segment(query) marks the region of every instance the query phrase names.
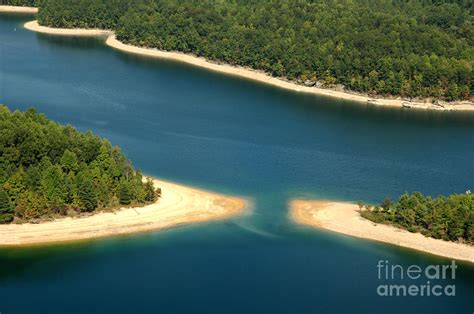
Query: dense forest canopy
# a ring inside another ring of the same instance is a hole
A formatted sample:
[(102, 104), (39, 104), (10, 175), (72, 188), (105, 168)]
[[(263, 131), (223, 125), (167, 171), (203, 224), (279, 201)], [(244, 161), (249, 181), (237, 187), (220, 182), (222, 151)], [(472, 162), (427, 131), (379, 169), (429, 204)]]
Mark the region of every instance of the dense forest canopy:
[(470, 193), (460, 194), (454, 194), (447, 197), (441, 196), (434, 198), (415, 192), (415, 193), (402, 195), (397, 202), (393, 203), (387, 198), (380, 206), (372, 207), (366, 206), (364, 211), (361, 212), (362, 216), (377, 223), (387, 223), (404, 228), (412, 232), (420, 232), (426, 236), (452, 241), (462, 241), (470, 244), (474, 244), (474, 195)]
[(6, 5), (23, 6), (39, 6), (41, 0), (0, 0), (0, 5)]
[(85, 27), (115, 29), (119, 40), (136, 45), (184, 52), (235, 65), (247, 66), (308, 85), (321, 85), (331, 87), (341, 85), (350, 90), (369, 94), (400, 95), (406, 98), (423, 97), (451, 100), (472, 99), (473, 91), (474, 37), (474, 2), (470, 0), (281, 0), (103, 0), (5, 0), (13, 4), (37, 2), (40, 9), (38, 16), (40, 24), (56, 27)]
[(135, 170), (119, 148), (111, 146), (109, 142), (89, 132), (81, 133), (70, 126), (64, 126), (47, 119), (43, 114), (37, 113), (35, 109), (29, 109), (25, 112), (16, 111), (12, 112), (5, 106), (0, 105), (0, 223), (9, 223), (15, 218), (21, 221), (92, 211), (99, 209), (129, 205), (144, 204), (155, 200), (156, 194), (151, 180), (143, 184), (141, 172)]

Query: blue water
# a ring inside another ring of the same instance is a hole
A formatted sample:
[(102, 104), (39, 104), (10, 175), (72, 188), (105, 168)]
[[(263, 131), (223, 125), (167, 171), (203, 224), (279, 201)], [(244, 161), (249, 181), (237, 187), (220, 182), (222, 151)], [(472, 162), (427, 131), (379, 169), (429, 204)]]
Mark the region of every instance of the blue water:
[(248, 197), (253, 203), (244, 216), (225, 221), (189, 226), (146, 234), (47, 247), (0, 250), (0, 313), (130, 313), (153, 312), (178, 313), (373, 313), (382, 311), (386, 313), (471, 313), (474, 309), (474, 266), (459, 262), (455, 297), (400, 297), (384, 298), (377, 295), (377, 261), (383, 259), (406, 266), (450, 263), (447, 259), (370, 241), (366, 241), (296, 225), (288, 217), (288, 202), (293, 196), (376, 202), (387, 196), (394, 198), (405, 191), (419, 191), (433, 195), (474, 190), (474, 114), (422, 112), (376, 107), (288, 91), (179, 63), (128, 55), (111, 49), (98, 39), (54, 37), (32, 33), (22, 28), (25, 16), (0, 15), (0, 102), (15, 110), (34, 106), (58, 122), (71, 124), (82, 130), (90, 129), (119, 145), (138, 168), (151, 175), (222, 192)]

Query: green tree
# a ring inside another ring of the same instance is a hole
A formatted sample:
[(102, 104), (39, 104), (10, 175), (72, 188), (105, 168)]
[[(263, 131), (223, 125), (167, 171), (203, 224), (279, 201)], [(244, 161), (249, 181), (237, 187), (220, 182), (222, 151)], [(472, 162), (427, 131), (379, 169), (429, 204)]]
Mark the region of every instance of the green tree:
[(120, 204), (125, 205), (129, 205), (131, 202), (133, 198), (132, 195), (132, 190), (129, 182), (125, 181), (123, 181), (120, 183), (119, 190), (119, 196)]
[(60, 160), (60, 164), (62, 168), (65, 173), (76, 172), (78, 169), (78, 160), (76, 154), (67, 149), (66, 149), (63, 154)]
[(68, 191), (66, 189), (66, 182), (64, 174), (60, 166), (58, 165), (52, 165), (43, 171), (41, 179), (41, 190), (46, 199), (47, 206), (55, 212), (59, 212), (65, 208)]
[(390, 198), (386, 197), (383, 202), (382, 201), (381, 207), (385, 212), (389, 212), (392, 206), (392, 202), (391, 202)]
[(146, 192), (145, 200), (148, 202), (153, 202), (155, 201), (157, 197), (153, 182), (151, 179), (148, 179), (145, 184), (145, 194)]
[(0, 224), (3, 224), (8, 223), (12, 221), (14, 217), (13, 214), (13, 207), (10, 200), (9, 196), (5, 190), (1, 187), (0, 188)]
[(97, 201), (98, 203), (97, 195), (95, 191), (92, 179), (88, 176), (80, 172), (77, 178), (77, 185), (79, 197), (82, 204), (82, 208), (86, 211), (92, 211), (97, 208)]

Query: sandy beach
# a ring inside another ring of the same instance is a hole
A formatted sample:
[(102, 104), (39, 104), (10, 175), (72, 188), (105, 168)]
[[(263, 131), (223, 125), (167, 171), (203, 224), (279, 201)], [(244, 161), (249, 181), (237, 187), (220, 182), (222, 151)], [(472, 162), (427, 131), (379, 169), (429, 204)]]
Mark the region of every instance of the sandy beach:
[(24, 24), (24, 27), (29, 30), (45, 34), (55, 35), (70, 36), (80, 36), (89, 37), (87, 36), (96, 37), (106, 37), (114, 34), (113, 32), (108, 30), (94, 29), (71, 29), (55, 28), (47, 27), (39, 25), (37, 21), (31, 21)]
[(322, 88), (305, 86), (300, 85), (274, 77), (262, 72), (246, 68), (211, 62), (206, 59), (178, 52), (170, 52), (147, 48), (143, 48), (125, 44), (116, 39), (115, 35), (112, 35), (107, 38), (106, 44), (112, 47), (125, 52), (153, 57), (163, 58), (183, 62), (215, 71), (231, 75), (235, 75), (293, 91), (309, 93), (358, 102), (374, 105), (390, 107), (395, 107), (411, 109), (419, 109), (444, 110), (448, 111), (455, 110), (459, 110), (474, 111), (474, 104), (466, 102), (461, 104), (443, 104), (443, 106), (436, 106), (430, 103), (414, 102), (410, 102), (400, 99), (385, 99), (379, 98), (375, 99), (368, 96), (345, 92)]
[(24, 25), (27, 29), (41, 33), (70, 36), (108, 36), (106, 44), (111, 47), (127, 53), (172, 60), (186, 63), (229, 75), (234, 75), (268, 84), (289, 90), (320, 95), (362, 103), (371, 106), (394, 107), (410, 109), (436, 110), (441, 111), (474, 111), (474, 103), (468, 101), (453, 103), (440, 103), (440, 105), (434, 105), (429, 102), (411, 102), (402, 99), (372, 98), (368, 96), (354, 93), (323, 88), (305, 86), (271, 76), (263, 72), (250, 69), (212, 62), (204, 58), (198, 57), (184, 53), (163, 51), (155, 49), (145, 48), (125, 44), (117, 40), (113, 31), (90, 29), (60, 29), (41, 26), (35, 21), (31, 21)]
[(64, 218), (38, 224), (21, 224), (0, 225), (0, 246), (19, 246), (73, 241), (143, 232), (167, 228), (179, 225), (224, 219), (237, 215), (243, 211), (247, 204), (243, 198), (228, 196), (160, 180), (154, 179), (154, 185), (162, 189), (162, 196), (157, 203), (138, 208), (129, 208), (117, 210), (113, 212), (100, 212), (87, 217), (71, 218)]
[(23, 13), (34, 14), (38, 13), (38, 8), (30, 7), (18, 6), (0, 5), (0, 14), (1, 12), (8, 13)]
[(379, 241), (413, 249), (436, 255), (464, 261), (474, 262), (474, 247), (469, 245), (445, 241), (426, 237), (418, 233), (412, 233), (392, 226), (381, 224), (377, 224), (361, 217), (358, 211), (359, 207), (355, 204), (326, 201), (300, 200), (293, 200), (290, 204), (290, 215), (296, 222), (307, 225), (361, 238)]

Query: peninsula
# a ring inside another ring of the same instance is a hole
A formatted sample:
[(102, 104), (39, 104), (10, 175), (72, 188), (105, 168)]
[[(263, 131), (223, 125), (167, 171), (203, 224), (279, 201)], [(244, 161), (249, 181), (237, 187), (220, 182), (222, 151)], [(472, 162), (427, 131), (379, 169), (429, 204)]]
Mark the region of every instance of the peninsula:
[(35, 224), (28, 223), (20, 224), (0, 225), (0, 246), (17, 246), (43, 244), (74, 241), (152, 231), (186, 224), (204, 222), (228, 218), (240, 214), (246, 206), (246, 200), (242, 198), (223, 195), (169, 182), (163, 180), (153, 179), (153, 184), (161, 189), (161, 196), (157, 202), (143, 207), (133, 208), (124, 208), (113, 211), (104, 211), (84, 217), (73, 218), (69, 217)]
[(52, 121), (32, 108), (25, 111), (10, 111), (6, 106), (0, 105), (0, 246), (14, 246), (80, 240), (161, 229), (181, 224), (222, 219), (241, 213), (247, 202), (241, 198), (222, 195), (151, 178), (144, 178), (140, 171), (135, 169), (118, 147), (112, 146), (110, 142), (90, 132), (80, 132), (69, 125), (65, 126)]
[(412, 233), (408, 231), (388, 225), (373, 222), (361, 217), (360, 213), (359, 206), (355, 204), (320, 200), (292, 200), (289, 205), (291, 218), (298, 223), (328, 230), (356, 237), (378, 241), (413, 249), (440, 256), (472, 262), (474, 263), (474, 246), (430, 238), (418, 233)]

